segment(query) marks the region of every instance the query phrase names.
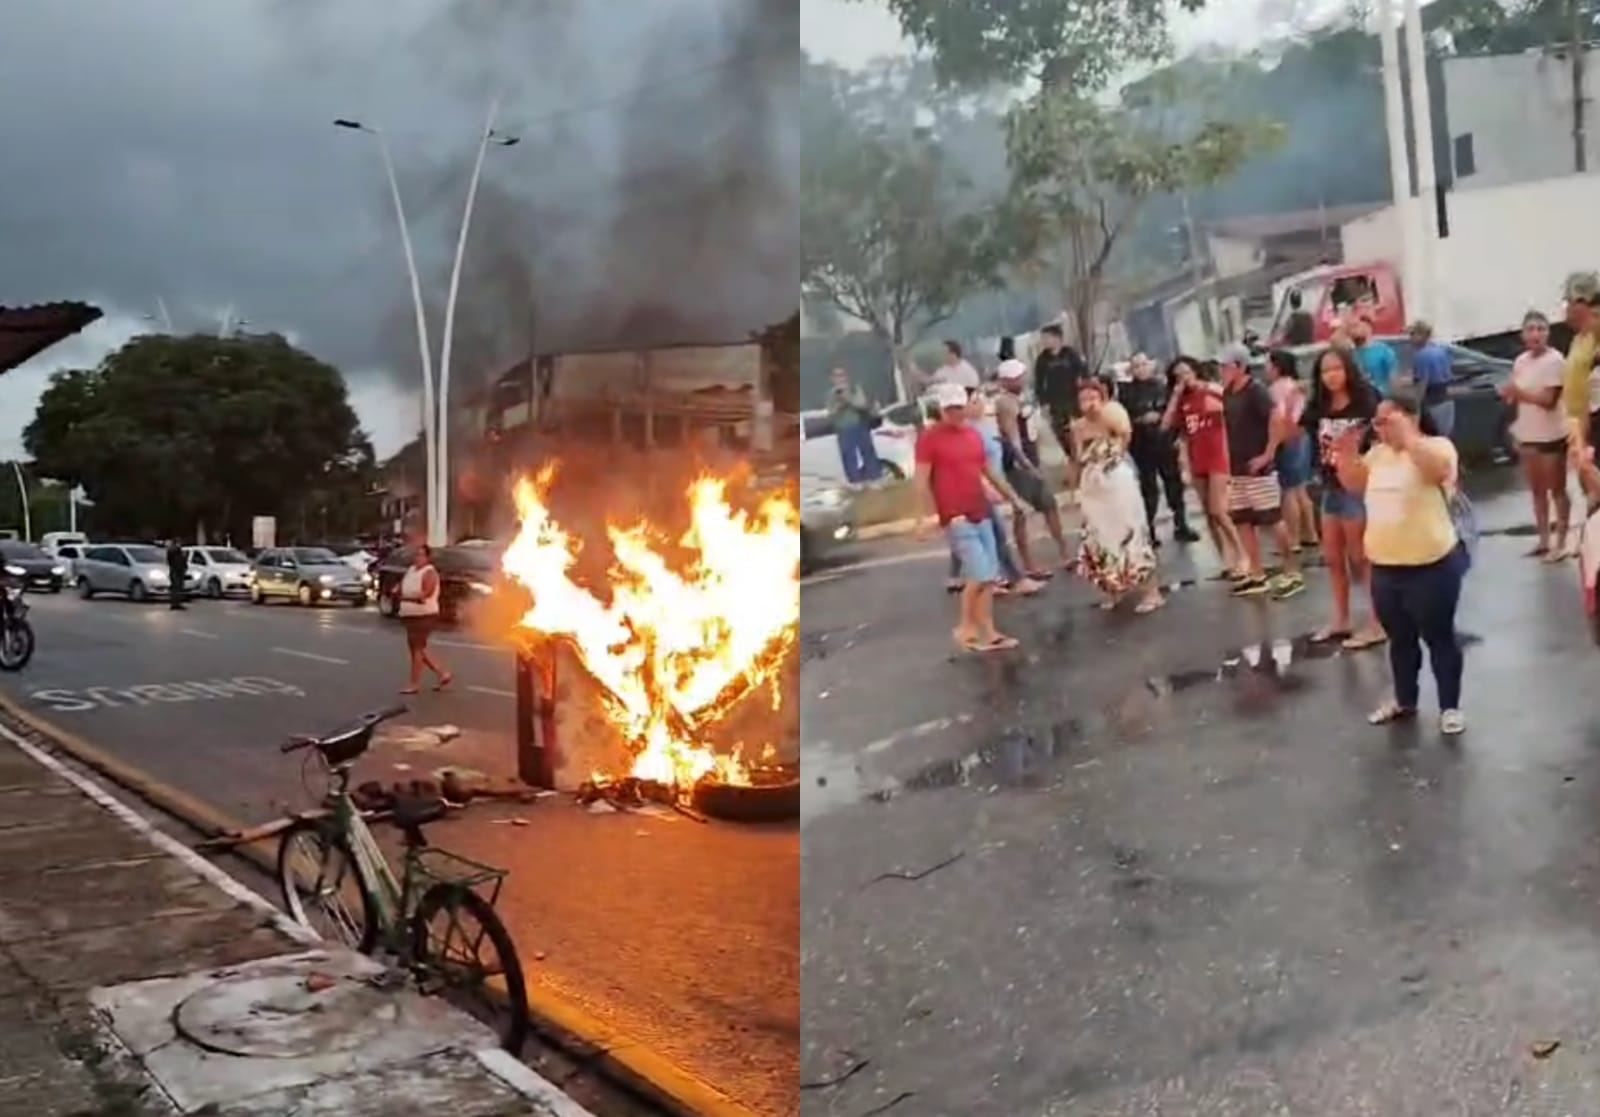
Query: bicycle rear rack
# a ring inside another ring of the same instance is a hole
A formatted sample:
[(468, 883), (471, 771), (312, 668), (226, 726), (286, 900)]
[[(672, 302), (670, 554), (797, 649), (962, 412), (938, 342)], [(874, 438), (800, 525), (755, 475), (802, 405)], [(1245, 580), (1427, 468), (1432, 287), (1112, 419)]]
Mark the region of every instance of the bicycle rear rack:
[(478, 892), (492, 907), (496, 907), (501, 890), (509, 871), (480, 863), (437, 847), (429, 846), (416, 850), (414, 863), (418, 876), (437, 884), (445, 884)]

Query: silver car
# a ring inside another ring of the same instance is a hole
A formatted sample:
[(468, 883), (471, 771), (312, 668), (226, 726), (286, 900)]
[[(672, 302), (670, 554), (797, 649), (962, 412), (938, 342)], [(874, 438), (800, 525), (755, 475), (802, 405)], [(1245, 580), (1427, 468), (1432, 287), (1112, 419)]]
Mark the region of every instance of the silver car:
[(264, 550), (256, 558), (250, 594), (253, 603), (263, 604), (275, 598), (297, 601), (302, 606), (341, 602), (360, 607), (367, 603), (369, 578), (343, 562), (328, 549), (319, 547), (288, 547)]
[[(134, 601), (170, 598), (171, 586), (166, 554), (162, 548), (150, 544), (115, 543), (89, 545), (72, 564), (80, 594), (86, 600), (105, 593), (123, 595)], [(191, 593), (196, 580), (191, 569), (186, 584)]]
[(846, 545), (856, 537), (856, 523), (852, 493), (835, 482), (803, 474), (800, 483), (801, 547), (800, 565), (802, 574), (811, 572), (826, 554)]

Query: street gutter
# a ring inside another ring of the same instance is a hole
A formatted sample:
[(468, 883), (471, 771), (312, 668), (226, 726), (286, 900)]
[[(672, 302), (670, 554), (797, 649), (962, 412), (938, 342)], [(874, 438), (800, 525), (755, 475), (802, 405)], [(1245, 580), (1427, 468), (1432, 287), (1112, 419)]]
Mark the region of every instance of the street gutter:
[[(587, 1011), (534, 982), (526, 991), (532, 1027), (553, 1045), (675, 1117), (763, 1117), (661, 1055), (603, 1022)], [(243, 832), (247, 827), (229, 815), (121, 760), (83, 738), (24, 708), (16, 699), (0, 691), (0, 712), (41, 736), (62, 753), (136, 795), (159, 810), (178, 819), (207, 839)], [(230, 850), (277, 880), (276, 858), (256, 845), (239, 845)]]

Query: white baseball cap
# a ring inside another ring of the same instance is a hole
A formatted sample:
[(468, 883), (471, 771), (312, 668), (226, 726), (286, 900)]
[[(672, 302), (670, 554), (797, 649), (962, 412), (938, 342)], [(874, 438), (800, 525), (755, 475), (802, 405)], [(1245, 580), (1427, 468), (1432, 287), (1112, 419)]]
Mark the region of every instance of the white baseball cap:
[(1026, 376), (1027, 366), (1020, 360), (1014, 358), (999, 362), (995, 373), (999, 379), (1008, 381), (1021, 379)]
[(956, 408), (965, 408), (968, 401), (967, 392), (965, 388), (958, 384), (952, 383), (940, 383), (934, 386), (933, 394), (935, 402), (941, 411)]

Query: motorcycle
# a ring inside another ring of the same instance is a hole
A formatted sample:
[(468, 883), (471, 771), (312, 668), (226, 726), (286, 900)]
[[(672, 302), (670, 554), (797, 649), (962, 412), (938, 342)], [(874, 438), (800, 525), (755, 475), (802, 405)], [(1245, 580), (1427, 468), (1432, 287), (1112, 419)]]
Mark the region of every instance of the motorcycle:
[(14, 672), (23, 669), (31, 659), (35, 648), (35, 634), (28, 617), (29, 607), (24, 597), (22, 584), (0, 581), (0, 671)]

